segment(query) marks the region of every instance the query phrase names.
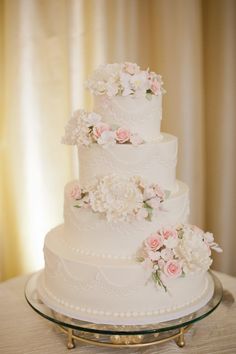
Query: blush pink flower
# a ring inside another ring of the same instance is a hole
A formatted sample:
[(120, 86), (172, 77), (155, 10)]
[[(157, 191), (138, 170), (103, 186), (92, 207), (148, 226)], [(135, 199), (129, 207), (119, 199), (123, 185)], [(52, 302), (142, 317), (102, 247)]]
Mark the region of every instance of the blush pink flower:
[(161, 257), (158, 261), (158, 265), (160, 269), (163, 269), (165, 265), (165, 262)]
[(170, 237), (173, 238), (177, 238), (178, 236), (177, 231), (175, 229), (169, 228), (163, 228), (160, 232), (164, 239), (166, 240), (170, 238)]
[(79, 185), (78, 184), (74, 184), (70, 191), (70, 196), (71, 198), (76, 200), (81, 199), (81, 189)]
[(100, 138), (101, 134), (105, 131), (109, 131), (110, 129), (109, 125), (105, 123), (100, 123), (96, 124), (93, 128), (93, 135), (96, 140), (99, 138)]
[(157, 184), (156, 183), (153, 187), (154, 193), (155, 191), (156, 196), (162, 200), (164, 199), (165, 194), (161, 187)]
[(124, 71), (130, 74), (130, 75), (134, 75), (134, 74), (138, 73), (140, 68), (139, 67), (136, 63), (126, 62), (124, 64)]
[(161, 90), (160, 91), (161, 86), (159, 80), (158, 82), (157, 78), (154, 78), (151, 82), (150, 87), (151, 91), (155, 94), (153, 95), (157, 95), (160, 94)]
[(144, 141), (138, 134), (131, 134), (130, 139), (131, 144), (135, 146), (142, 144)]
[(151, 208), (155, 209), (159, 209), (160, 207), (160, 199), (157, 197), (155, 197), (151, 199), (146, 201), (146, 205), (147, 203)]
[(145, 244), (147, 248), (148, 249), (152, 251), (156, 251), (160, 249), (163, 245), (163, 239), (161, 235), (157, 234), (154, 234), (150, 236), (145, 240)]
[(181, 276), (182, 272), (182, 266), (180, 262), (176, 260), (170, 260), (168, 261), (167, 261), (164, 267), (164, 271), (165, 275), (169, 278), (176, 278), (180, 276)]
[(152, 251), (148, 251), (148, 256), (151, 261), (155, 262), (159, 260), (161, 256), (161, 253), (158, 251), (154, 251), (150, 250)]
[(129, 141), (131, 134), (129, 129), (124, 128), (120, 127), (120, 128), (116, 130), (116, 140), (120, 143), (122, 144), (128, 141)]

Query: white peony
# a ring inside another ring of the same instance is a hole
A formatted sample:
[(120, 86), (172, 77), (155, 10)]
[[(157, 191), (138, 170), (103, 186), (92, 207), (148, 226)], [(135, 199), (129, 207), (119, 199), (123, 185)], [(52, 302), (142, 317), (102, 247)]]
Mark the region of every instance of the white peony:
[(185, 273), (193, 272), (198, 271), (204, 271), (208, 270), (213, 260), (209, 256), (209, 249), (208, 245), (204, 241), (202, 236), (199, 232), (195, 232), (191, 227), (189, 227), (184, 229), (183, 237), (179, 241), (175, 249), (174, 250), (175, 254), (179, 259), (183, 260), (183, 268)]
[(138, 211), (142, 206), (143, 199), (142, 194), (135, 184), (131, 180), (127, 180), (119, 177), (115, 175), (110, 175), (104, 177), (100, 179), (94, 187), (90, 189), (89, 196), (90, 204), (93, 211), (105, 213), (108, 221), (129, 221), (133, 219)]

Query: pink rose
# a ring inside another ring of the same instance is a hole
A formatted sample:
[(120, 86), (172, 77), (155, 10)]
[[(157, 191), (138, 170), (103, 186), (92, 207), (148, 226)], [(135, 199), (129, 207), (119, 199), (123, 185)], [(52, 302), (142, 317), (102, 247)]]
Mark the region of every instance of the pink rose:
[(138, 73), (140, 68), (139, 67), (136, 63), (126, 62), (124, 64), (124, 71), (130, 74), (130, 75), (134, 75), (134, 74)]
[(171, 260), (167, 261), (164, 267), (164, 272), (167, 277), (171, 278), (175, 278), (179, 277), (182, 273), (182, 266), (180, 262), (176, 260)]
[(109, 125), (105, 123), (100, 123), (96, 124), (93, 128), (93, 135), (96, 140), (99, 138), (100, 138), (101, 134), (105, 131), (109, 131), (110, 129)]
[(175, 229), (167, 228), (163, 228), (160, 232), (162, 236), (163, 236), (165, 240), (169, 239), (170, 237), (175, 238), (179, 237), (178, 236), (177, 231)]
[(154, 72), (150, 72), (148, 76), (149, 84), (150, 85), (150, 89), (153, 93), (155, 95), (159, 95), (161, 92), (161, 86), (160, 77), (155, 74)]
[(73, 185), (73, 186), (70, 191), (70, 196), (71, 198), (76, 200), (81, 199), (81, 189), (79, 185), (77, 184)]
[(154, 94), (155, 95), (159, 95), (160, 93), (160, 82), (156, 79), (158, 78), (154, 78), (151, 82), (150, 84), (150, 88), (151, 90)]
[(131, 144), (135, 145), (136, 146), (141, 144), (145, 141), (137, 134), (131, 134), (130, 139)]
[(161, 235), (157, 234), (152, 234), (154, 235), (150, 235), (145, 241), (145, 244), (147, 248), (153, 251), (157, 251), (159, 249), (163, 246), (163, 239)]
[(129, 141), (131, 134), (129, 130), (125, 128), (120, 127), (120, 128), (116, 130), (116, 140), (120, 143), (122, 144), (128, 141)]

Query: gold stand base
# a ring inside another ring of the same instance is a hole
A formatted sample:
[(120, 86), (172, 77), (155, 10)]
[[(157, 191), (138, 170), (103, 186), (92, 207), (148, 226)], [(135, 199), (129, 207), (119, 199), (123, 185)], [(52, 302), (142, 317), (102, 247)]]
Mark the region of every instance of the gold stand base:
[(72, 350), (75, 346), (75, 340), (85, 343), (99, 346), (108, 347), (127, 348), (136, 347), (144, 347), (162, 343), (172, 340), (175, 340), (176, 344), (181, 348), (185, 346), (185, 341), (184, 334), (188, 331), (191, 326), (186, 326), (179, 329), (175, 331), (169, 331), (158, 333), (138, 335), (134, 334), (130, 335), (121, 334), (111, 335), (101, 335), (97, 333), (91, 333), (89, 334), (81, 331), (75, 330), (58, 325), (58, 326), (63, 333), (67, 334), (67, 348)]

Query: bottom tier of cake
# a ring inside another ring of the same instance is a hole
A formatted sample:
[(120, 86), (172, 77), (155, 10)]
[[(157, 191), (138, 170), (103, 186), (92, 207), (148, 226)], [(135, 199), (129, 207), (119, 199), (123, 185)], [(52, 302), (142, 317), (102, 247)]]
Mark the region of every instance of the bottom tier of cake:
[(68, 316), (91, 322), (112, 324), (119, 325), (156, 323), (178, 318), (193, 312), (206, 304), (212, 296), (214, 288), (211, 276), (205, 272), (200, 272), (175, 279), (166, 279), (167, 292), (155, 285), (153, 281), (149, 279), (149, 275), (142, 265), (134, 260), (121, 260), (107, 259), (78, 255), (65, 245), (63, 225), (53, 230), (46, 236), (44, 249), (45, 261), (45, 268), (38, 279), (38, 291), (42, 299), (48, 306), (57, 311)]

